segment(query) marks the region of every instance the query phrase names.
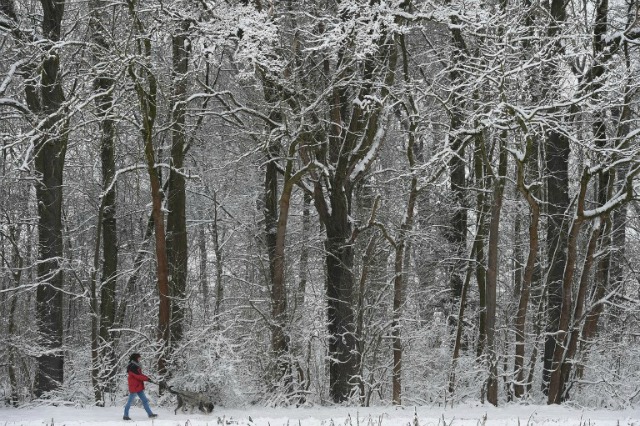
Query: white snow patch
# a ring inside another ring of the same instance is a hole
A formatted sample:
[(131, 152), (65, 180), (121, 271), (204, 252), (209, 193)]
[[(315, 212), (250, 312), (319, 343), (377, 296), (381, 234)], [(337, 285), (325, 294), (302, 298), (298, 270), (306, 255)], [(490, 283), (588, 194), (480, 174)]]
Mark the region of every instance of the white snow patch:
[(325, 426), (329, 425), (342, 426), (370, 425), (379, 426), (405, 426), (414, 424), (414, 412), (417, 413), (417, 422), (421, 426), (442, 424), (443, 418), (447, 425), (464, 426), (484, 425), (489, 426), (541, 425), (556, 426), (566, 425), (577, 426), (588, 424), (594, 426), (630, 426), (640, 424), (640, 409), (630, 409), (618, 411), (579, 409), (560, 406), (508, 405), (498, 408), (488, 405), (464, 405), (445, 408), (439, 407), (322, 407), (300, 408), (263, 408), (259, 407), (237, 408), (217, 407), (210, 415), (182, 413), (174, 414), (172, 408), (157, 408), (152, 400), (152, 409), (160, 416), (153, 420), (148, 419), (142, 408), (136, 406), (131, 408), (130, 414), (132, 421), (122, 421), (123, 407), (92, 407), (80, 408), (66, 407), (0, 408), (0, 420), (3, 426), (41, 426), (45, 425), (86, 426), (142, 425), (169, 426), (187, 425), (192, 426), (218, 425), (261, 426)]

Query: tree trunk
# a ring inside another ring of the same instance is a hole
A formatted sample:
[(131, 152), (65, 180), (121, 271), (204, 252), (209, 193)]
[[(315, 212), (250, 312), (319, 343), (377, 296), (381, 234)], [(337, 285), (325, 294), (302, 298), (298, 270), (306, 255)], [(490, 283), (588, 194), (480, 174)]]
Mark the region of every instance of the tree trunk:
[[(277, 142), (269, 141), (266, 151), (267, 161), (265, 173), (264, 194), (265, 241), (269, 260), (269, 277), (271, 304), (271, 350), (276, 359), (276, 372), (278, 380), (285, 376), (289, 370), (288, 363), (285, 359), (289, 350), (288, 339), (285, 333), (287, 298), (285, 283), (285, 265), (284, 261), (286, 230), (292, 186), (286, 193), (284, 188), (279, 199), (278, 194), (278, 161), (280, 151)], [(265, 77), (263, 81), (264, 100), (272, 104), (277, 102), (279, 93), (276, 86)], [(273, 122), (282, 122), (282, 113), (274, 106), (269, 116)], [(273, 124), (269, 124), (270, 133), (269, 138), (273, 137), (277, 127)], [(289, 168), (289, 176), (284, 178), (284, 185), (287, 186), (287, 179), (290, 178), (291, 168)]]
[(499, 240), (499, 227), (508, 160), (507, 150), (504, 146), (506, 135), (500, 136), (499, 147), (499, 158), (498, 173), (495, 177), (493, 199), (489, 229), (489, 236), (487, 266), (487, 279), (486, 292), (487, 312), (486, 316), (487, 334), (487, 343), (489, 367), (489, 376), (487, 388), (487, 401), (496, 406), (498, 405), (497, 351), (495, 342), (496, 320), (497, 289), (499, 256), (498, 248)]
[(168, 179), (169, 194), (167, 200), (168, 213), (167, 218), (167, 256), (169, 267), (171, 306), (170, 346), (174, 345), (182, 339), (184, 331), (184, 307), (186, 295), (188, 252), (186, 221), (186, 187), (184, 175), (184, 164), (186, 135), (185, 122), (187, 86), (187, 78), (190, 48), (190, 41), (187, 35), (190, 24), (186, 21), (182, 21), (179, 25), (178, 33), (172, 36), (172, 69), (173, 91), (171, 102), (172, 119), (171, 128), (172, 142), (169, 178)]
[(158, 329), (158, 337), (161, 347), (160, 354), (158, 360), (158, 373), (163, 377), (166, 373), (166, 347), (170, 339), (170, 312), (171, 310), (170, 291), (168, 279), (168, 265), (164, 224), (164, 215), (162, 211), (162, 193), (160, 190), (160, 182), (155, 167), (155, 160), (153, 152), (151, 133), (146, 136), (145, 149), (147, 160), (149, 177), (151, 185), (152, 207), (152, 212), (154, 223), (155, 232), (157, 284), (159, 296)]
[(356, 336), (358, 336), (357, 349), (356, 353), (358, 357), (357, 363), (359, 370), (359, 380), (358, 385), (360, 393), (361, 401), (366, 407), (365, 394), (364, 365), (363, 361), (364, 347), (365, 342), (363, 337), (364, 333), (365, 297), (368, 279), (369, 271), (375, 258), (375, 250), (378, 237), (375, 233), (367, 244), (361, 263), (361, 274), (359, 280), (356, 307), (357, 318), (356, 323)]
[(518, 189), (527, 202), (530, 210), (529, 231), (529, 250), (519, 293), (519, 302), (515, 322), (515, 337), (516, 341), (515, 346), (514, 375), (515, 379), (514, 394), (515, 398), (520, 398), (524, 396), (526, 392), (526, 372), (524, 368), (525, 346), (525, 332), (526, 318), (529, 301), (530, 291), (533, 281), (539, 243), (538, 232), (540, 212), (539, 204), (524, 181), (525, 175), (524, 167), (527, 161), (528, 155), (533, 147), (529, 139), (527, 142), (527, 152), (524, 159), (517, 164), (517, 185)]
[[(11, 276), (13, 281), (13, 287), (16, 289), (20, 287), (23, 268), (24, 264), (24, 260), (20, 253), (18, 242), (20, 239), (21, 229), (20, 225), (10, 224), (10, 238), (12, 246)], [(8, 400), (9, 405), (17, 406), (19, 401), (19, 390), (18, 379), (19, 371), (15, 351), (15, 347), (12, 345), (8, 347), (8, 371), (10, 387), (10, 394)], [(8, 321), (8, 338), (16, 337), (16, 313), (18, 298), (15, 294), (11, 299), (7, 321)]]
[(486, 177), (483, 150), (484, 152), (484, 141), (483, 136), (479, 135), (474, 138), (475, 143), (474, 150), (474, 167), (475, 181), (478, 188), (476, 199), (476, 204), (479, 212), (477, 222), (477, 233), (474, 243), (477, 246), (474, 252), (475, 262), (476, 281), (478, 286), (479, 302), (478, 335), (478, 339), (476, 353), (477, 358), (480, 358), (484, 352), (486, 343), (486, 282), (485, 241), (488, 227), (486, 221), (490, 204), (486, 202), (485, 195), (485, 188), (489, 183), (485, 181)]
[(97, 272), (99, 268), (100, 252), (100, 248), (102, 229), (101, 224), (103, 219), (104, 205), (102, 202), (98, 212), (98, 221), (96, 227), (96, 232), (93, 263), (90, 277), (89, 290), (90, 294), (91, 336), (91, 373), (92, 385), (94, 392), (94, 402), (99, 406), (104, 406), (104, 387), (101, 379), (101, 372), (100, 347), (99, 334), (101, 322), (100, 312), (100, 306), (97, 294)]
[[(465, 189), (466, 185), (465, 172), (466, 163), (464, 159), (465, 151), (465, 146), (461, 137), (453, 137), (451, 144), (451, 148), (454, 153), (449, 162), (450, 174), (450, 185), (455, 205), (453, 214), (450, 221), (449, 229), (446, 235), (449, 242), (453, 250), (453, 261), (450, 267), (450, 285), (452, 293), (452, 301), (458, 302), (462, 292), (463, 280), (459, 272), (461, 259), (465, 251), (467, 224), (467, 210), (465, 204)], [(451, 119), (451, 128), (455, 130), (462, 126), (462, 122), (455, 114)]]
[[(610, 278), (616, 288), (622, 287), (621, 289), (624, 293), (623, 274), (623, 262), (625, 250), (627, 214), (627, 205), (623, 204), (615, 209), (612, 213), (611, 226), (611, 241), (610, 272)], [(585, 322), (582, 333), (580, 349), (584, 358), (590, 343), (595, 336), (598, 321), (601, 314), (601, 307), (595, 306)], [(621, 140), (627, 136), (629, 132), (629, 126), (628, 121), (630, 117), (630, 97), (628, 90), (625, 94), (623, 110), (619, 113), (619, 123), (616, 134), (618, 140)], [(624, 163), (616, 168), (616, 191), (621, 191), (625, 184), (626, 176), (629, 170), (628, 164)], [(591, 302), (598, 302), (604, 294), (603, 289), (598, 292), (598, 288)], [(583, 366), (578, 364), (576, 374), (580, 379), (583, 375)], [(614, 326), (614, 332), (620, 331), (623, 325), (616, 321), (618, 327)], [(603, 266), (602, 271), (606, 270)]]
[[(347, 95), (337, 87), (334, 91), (331, 107), (331, 130), (329, 140), (329, 161), (335, 169), (327, 189), (330, 208), (326, 203), (325, 196), (320, 182), (315, 183), (314, 200), (319, 215), (326, 229), (325, 251), (326, 255), (328, 320), (330, 364), (330, 392), (334, 402), (343, 402), (349, 398), (353, 384), (353, 378), (359, 370), (358, 361), (360, 357), (356, 353), (359, 338), (354, 334), (355, 330), (353, 306), (353, 295), (355, 280), (353, 273), (354, 253), (351, 216), (352, 194), (353, 186), (372, 164), (365, 158), (375, 158), (376, 150), (382, 142), (384, 131), (380, 122), (381, 105), (372, 111), (364, 111), (359, 105), (354, 105), (349, 118), (345, 119), (342, 105)], [(386, 73), (384, 81), (386, 87), (381, 91), (382, 99), (386, 98), (389, 86), (393, 83), (395, 77), (393, 73), (397, 62), (397, 54), (395, 40), (393, 45), (388, 47), (388, 62), (390, 71)], [(369, 95), (370, 85), (363, 85), (359, 92), (359, 98)], [(373, 64), (367, 61), (365, 75), (372, 71)], [(359, 148), (355, 155), (350, 154), (358, 142)], [(354, 173), (355, 166), (360, 166), (359, 172)], [(343, 130), (344, 123), (348, 123), (348, 130)]]
[(543, 376), (543, 390), (547, 393), (552, 367), (553, 357), (557, 344), (557, 337), (556, 333), (559, 329), (560, 311), (563, 299), (562, 284), (567, 258), (566, 252), (567, 244), (567, 210), (569, 206), (568, 183), (568, 172), (569, 140), (563, 135), (553, 131), (547, 137), (545, 162), (548, 174), (546, 178), (547, 188), (547, 252), (549, 268), (547, 276), (547, 323), (545, 341)]
[[(63, 106), (65, 101), (62, 86), (59, 54), (52, 44), (60, 40), (62, 19), (64, 12), (64, 0), (41, 0), (43, 11), (42, 29), (49, 48), (46, 56), (42, 61), (38, 76), (32, 75), (33, 79), (24, 86), (29, 107), (34, 114), (45, 117), (41, 136), (35, 147), (35, 168), (39, 178), (36, 184), (36, 196), (38, 207), (38, 259), (37, 274), (38, 284), (36, 294), (36, 322), (44, 350), (44, 354), (37, 356), (37, 368), (35, 382), (35, 393), (38, 397), (49, 391), (57, 389), (63, 383), (64, 356), (62, 351), (63, 339), (63, 287), (64, 281), (61, 264), (63, 259), (62, 214), (63, 184), (63, 170), (67, 145), (68, 120), (64, 116)], [(33, 81), (40, 81), (38, 86), (31, 85)]]
[(296, 297), (296, 310), (304, 315), (305, 315), (304, 308), (305, 296), (308, 278), (309, 258), (309, 236), (311, 232), (310, 206), (312, 199), (309, 194), (304, 193), (303, 198), (302, 223), (302, 244), (300, 249), (299, 266), (299, 282)]
[[(596, 287), (591, 299), (591, 307), (587, 314), (582, 334), (583, 342), (590, 342), (596, 335), (598, 322), (604, 306), (601, 301), (610, 285), (610, 281), (612, 230), (612, 223), (610, 215), (606, 215), (604, 228), (602, 231), (600, 251), (604, 251), (604, 255), (600, 256), (596, 269), (595, 278)], [(603, 76), (607, 69), (604, 58), (617, 52), (618, 47), (609, 49), (606, 41), (608, 25), (608, 0), (599, 0), (597, 4), (595, 22), (593, 33), (593, 44), (594, 56), (598, 59), (592, 69), (589, 84), (595, 100), (600, 98), (599, 92), (603, 85)], [(598, 110), (592, 125), (596, 146), (604, 151), (607, 147), (606, 118), (606, 111)], [(599, 206), (604, 206), (607, 202), (614, 185), (611, 170), (600, 172), (598, 181), (597, 198)], [(616, 128), (616, 135), (620, 141), (628, 133), (628, 124)], [(628, 116), (629, 96), (625, 92), (622, 116)], [(629, 66), (627, 40), (624, 40), (625, 55)], [(638, 16), (632, 18), (634, 23)], [(610, 52), (605, 52), (608, 48)]]
[(202, 296), (203, 310), (203, 320), (206, 321), (209, 317), (209, 304), (210, 306), (209, 297), (208, 266), (206, 234), (205, 224), (199, 226), (197, 233), (198, 237), (199, 263), (199, 283)]
[(63, 321), (63, 276), (61, 267), (63, 252), (62, 229), (62, 170), (66, 148), (66, 136), (52, 140), (45, 136), (42, 141), (36, 157), (36, 171), (42, 176), (36, 185), (36, 195), (38, 202), (39, 255), (37, 268), (38, 284), (36, 295), (37, 302), (37, 322), (46, 354), (38, 356), (38, 363), (36, 379), (36, 396), (41, 396), (46, 392), (56, 389), (62, 384), (64, 360), (62, 351)]
[[(354, 331), (354, 316), (352, 304), (354, 282), (353, 269), (354, 253), (352, 244), (350, 240), (350, 225), (346, 224), (348, 214), (345, 206), (340, 206), (333, 204), (332, 220), (336, 225), (327, 227), (327, 238), (325, 242), (327, 273), (327, 289), (329, 346), (330, 360), (330, 391), (334, 401), (338, 403), (346, 400), (351, 392), (352, 378), (358, 370), (356, 357), (353, 350), (357, 347), (357, 341)], [(341, 218), (344, 226), (336, 226)]]
[[(564, 272), (567, 261), (567, 210), (569, 206), (569, 192), (568, 163), (570, 150), (568, 137), (555, 130), (551, 130), (547, 132), (545, 144), (546, 185), (547, 191), (546, 197), (548, 218), (547, 225), (547, 253), (549, 268), (546, 285), (548, 298), (547, 309), (547, 322), (545, 342), (543, 374), (543, 391), (547, 394), (554, 354), (557, 344), (556, 333), (559, 329), (560, 313), (563, 298), (562, 287)], [(555, 78), (559, 68), (559, 59), (553, 56), (563, 51), (563, 47), (557, 36), (566, 18), (566, 3), (562, 0), (552, 0), (548, 6), (551, 18), (547, 31), (547, 36), (551, 39), (556, 39), (554, 49), (550, 50), (548, 64), (543, 71), (543, 81), (550, 81)]]
[(563, 276), (562, 286), (560, 290), (562, 296), (560, 313), (558, 323), (558, 327), (555, 333), (556, 339), (556, 344), (552, 359), (550, 379), (548, 389), (548, 404), (560, 404), (563, 400), (563, 384), (561, 380), (561, 363), (565, 348), (565, 342), (568, 331), (573, 306), (572, 301), (572, 289), (573, 279), (577, 257), (577, 246), (579, 233), (584, 220), (584, 213), (585, 196), (590, 176), (585, 170), (582, 178), (577, 203), (576, 215), (571, 226), (567, 246), (566, 269)]
[(575, 302), (573, 317), (573, 323), (567, 338), (566, 347), (561, 364), (558, 368), (560, 369), (560, 378), (559, 391), (561, 395), (560, 401), (564, 401), (567, 395), (567, 384), (578, 346), (578, 339), (580, 332), (580, 322), (582, 320), (591, 269), (593, 264), (598, 241), (605, 219), (601, 217), (592, 232), (587, 249)]
[[(461, 297), (456, 328), (456, 332), (449, 376), (448, 389), (449, 394), (453, 395), (455, 388), (455, 372), (457, 367), (457, 363), (462, 345), (462, 337), (466, 304), (468, 289), (472, 274), (473, 269), (471, 266), (471, 260), (467, 265), (464, 283), (463, 284)], [(480, 239), (479, 234), (476, 234), (469, 259), (473, 258), (477, 249), (478, 249)]]
[[(158, 374), (162, 377), (166, 375), (166, 366), (167, 346), (170, 341), (170, 315), (171, 311), (170, 288), (168, 278), (169, 273), (164, 218), (162, 207), (163, 193), (159, 176), (156, 165), (153, 141), (153, 130), (157, 112), (157, 81), (150, 65), (138, 67), (140, 74), (136, 73), (135, 63), (129, 63), (128, 72), (131, 78), (138, 97), (141, 120), (141, 131), (151, 190), (153, 223), (155, 232), (155, 242), (157, 282), (159, 301), (157, 339), (160, 346), (157, 364)], [(134, 30), (138, 36), (137, 47), (138, 53), (148, 61), (152, 58), (151, 40), (135, 9), (136, 3), (132, 0), (129, 4), (129, 11), (133, 20)]]
[[(392, 402), (397, 405), (402, 405), (402, 361), (403, 351), (402, 334), (400, 322), (405, 301), (405, 290), (407, 278), (409, 235), (413, 227), (413, 221), (418, 193), (418, 179), (414, 171), (415, 165), (415, 152), (417, 148), (415, 139), (417, 124), (414, 117), (418, 114), (413, 96), (409, 95), (408, 103), (410, 112), (406, 153), (409, 166), (409, 170), (412, 174), (406, 210), (395, 244), (394, 279), (394, 289), (392, 322), (393, 352), (392, 387)], [(408, 56), (404, 35), (399, 35), (399, 42), (403, 59), (403, 72), (405, 83), (410, 83)]]
[[(514, 300), (519, 300), (521, 295), (523, 275), (523, 267), (524, 263), (522, 247), (523, 242), (522, 239), (522, 215), (520, 210), (520, 206), (516, 206), (513, 230), (513, 242), (514, 246), (513, 251), (514, 252), (513, 257), (513, 294)], [(517, 187), (515, 191), (518, 191)]]
[[(113, 390), (117, 362), (113, 346), (113, 339), (110, 329), (114, 326), (116, 312), (115, 303), (115, 295), (117, 283), (118, 253), (117, 227), (116, 216), (116, 187), (115, 140), (115, 123), (112, 117), (114, 77), (98, 67), (94, 79), (94, 89), (97, 94), (95, 99), (96, 105), (96, 113), (99, 119), (102, 184), (101, 204), (102, 212), (102, 223), (98, 225), (102, 227), (103, 256), (100, 292), (99, 317), (99, 335), (101, 342), (99, 361), (103, 368), (104, 373), (99, 377), (100, 385), (105, 389)], [(103, 53), (111, 49), (104, 26), (109, 17), (104, 16), (106, 8), (104, 0), (91, 0), (89, 4), (91, 37), (94, 44), (94, 61), (97, 65), (109, 59)]]
[[(466, 189), (465, 168), (465, 144), (462, 136), (452, 134), (464, 126), (464, 101), (454, 92), (452, 96), (452, 106), (450, 114), (450, 133), (451, 137), (450, 146), (454, 154), (449, 161), (449, 167), (450, 187), (455, 205), (453, 214), (449, 223), (449, 228), (445, 235), (452, 248), (454, 261), (450, 264), (449, 273), (449, 281), (451, 292), (451, 298), (454, 305), (459, 300), (462, 290), (463, 281), (459, 273), (461, 257), (466, 253), (467, 212), (465, 200)], [(451, 16), (451, 31), (453, 47), (453, 65), (449, 74), (450, 80), (455, 84), (461, 83), (462, 76), (458, 67), (465, 57), (470, 56), (460, 28), (459, 17)]]
[(217, 194), (214, 190), (213, 196), (214, 212), (214, 218), (211, 230), (214, 247), (215, 261), (216, 271), (215, 292), (214, 316), (218, 326), (220, 321), (220, 316), (222, 309), (222, 305), (224, 298), (223, 267), (223, 254), (220, 242), (220, 226), (218, 216)]

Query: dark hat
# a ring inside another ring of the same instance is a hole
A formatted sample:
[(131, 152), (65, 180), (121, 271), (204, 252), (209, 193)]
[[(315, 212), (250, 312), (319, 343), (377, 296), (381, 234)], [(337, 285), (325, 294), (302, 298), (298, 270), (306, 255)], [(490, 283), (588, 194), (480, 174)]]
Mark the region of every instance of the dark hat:
[(134, 361), (138, 362), (136, 361), (142, 356), (138, 353), (132, 353), (130, 357), (130, 361)]

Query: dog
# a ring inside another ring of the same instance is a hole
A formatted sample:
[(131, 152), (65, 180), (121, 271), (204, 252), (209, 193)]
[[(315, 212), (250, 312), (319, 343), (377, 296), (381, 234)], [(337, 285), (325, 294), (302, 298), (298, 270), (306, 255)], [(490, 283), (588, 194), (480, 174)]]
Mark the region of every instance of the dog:
[(189, 406), (193, 408), (197, 407), (201, 411), (206, 414), (210, 414), (214, 408), (214, 404), (209, 396), (203, 393), (179, 390), (175, 390), (171, 385), (166, 388), (170, 391), (169, 392), (176, 395), (178, 404), (173, 413), (177, 415), (177, 410), (181, 408), (185, 412)]

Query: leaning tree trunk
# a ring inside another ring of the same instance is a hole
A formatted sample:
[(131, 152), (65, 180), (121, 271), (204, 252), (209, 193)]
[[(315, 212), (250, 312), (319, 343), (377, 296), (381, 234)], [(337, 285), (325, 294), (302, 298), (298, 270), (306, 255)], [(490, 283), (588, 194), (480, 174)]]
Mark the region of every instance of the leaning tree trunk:
[[(138, 98), (144, 151), (151, 190), (152, 206), (152, 216), (155, 234), (156, 267), (159, 302), (157, 338), (159, 345), (157, 365), (160, 376), (166, 375), (166, 366), (167, 346), (170, 339), (170, 313), (171, 309), (170, 290), (168, 279), (169, 275), (164, 218), (162, 206), (163, 194), (159, 174), (157, 170), (153, 142), (153, 132), (157, 111), (157, 81), (150, 65), (136, 67), (136, 63), (130, 63), (127, 69)], [(137, 53), (144, 57), (146, 61), (151, 61), (151, 39), (139, 18), (136, 9), (136, 2), (132, 0), (128, 4), (133, 23), (135, 33), (139, 37), (137, 43)]]
[(567, 246), (566, 269), (563, 276), (562, 286), (560, 290), (562, 295), (561, 308), (558, 320), (558, 327), (555, 333), (556, 343), (550, 368), (550, 376), (548, 388), (548, 404), (558, 404), (562, 402), (564, 386), (563, 387), (561, 372), (561, 364), (565, 349), (565, 342), (569, 327), (573, 305), (572, 299), (572, 287), (577, 259), (577, 250), (578, 238), (582, 224), (584, 223), (584, 210), (586, 189), (590, 176), (586, 170), (581, 180), (580, 189), (577, 201), (576, 215), (571, 226), (568, 239)]
[[(640, 166), (635, 165), (625, 178), (625, 185), (606, 206), (600, 206), (585, 213), (585, 195), (591, 175), (589, 169), (585, 169), (581, 182), (577, 203), (576, 215), (572, 225), (568, 243), (567, 266), (563, 284), (563, 300), (557, 337), (559, 343), (555, 350), (552, 365), (553, 369), (549, 383), (548, 404), (564, 402), (566, 382), (571, 366), (567, 365), (563, 370), (563, 364), (566, 360), (567, 355), (574, 356), (576, 348), (566, 339), (572, 337), (569, 333), (569, 325), (571, 317), (572, 299), (572, 285), (577, 255), (577, 240), (581, 224), (586, 220), (597, 218), (601, 219), (601, 225), (607, 222), (607, 216), (618, 206), (631, 200), (634, 195), (633, 185), (635, 177), (640, 171)], [(577, 296), (580, 306), (575, 308), (574, 315), (581, 315), (583, 302), (586, 293), (587, 275), (584, 275), (584, 280), (579, 288)], [(585, 260), (585, 268), (590, 268), (593, 258), (598, 234), (592, 238)], [(584, 324), (586, 328), (593, 306), (588, 314)], [(577, 329), (574, 334), (575, 340), (574, 344), (577, 343)], [(596, 294), (600, 291), (596, 288)]]
[[(610, 279), (615, 288), (623, 287), (623, 262), (625, 251), (627, 212), (627, 205), (623, 204), (612, 211), (611, 228), (611, 250), (612, 254), (610, 262)], [(605, 288), (598, 285), (591, 303), (596, 303), (589, 311), (582, 332), (580, 343), (581, 360), (585, 357), (589, 347), (595, 336), (599, 319), (602, 312), (602, 306), (599, 302), (604, 295)], [(627, 88), (617, 131), (617, 139), (621, 140), (627, 137), (630, 129), (628, 122), (630, 114), (630, 96)], [(616, 192), (623, 190), (629, 168), (628, 164), (624, 163), (615, 168), (616, 180)], [(577, 377), (582, 378), (584, 371), (583, 364), (579, 363), (576, 370)], [(620, 334), (622, 325), (619, 321), (615, 332)], [(606, 268), (598, 268), (597, 275), (602, 274)], [(599, 275), (599, 283), (603, 281), (603, 277)]]
[(578, 346), (578, 340), (580, 333), (580, 321), (582, 320), (587, 290), (597, 245), (600, 234), (606, 220), (604, 217), (601, 217), (594, 227), (590, 238), (582, 268), (581, 277), (577, 292), (573, 315), (573, 323), (567, 336), (566, 347), (560, 367), (560, 385), (561, 401), (565, 399), (567, 391), (567, 386), (577, 350)]

